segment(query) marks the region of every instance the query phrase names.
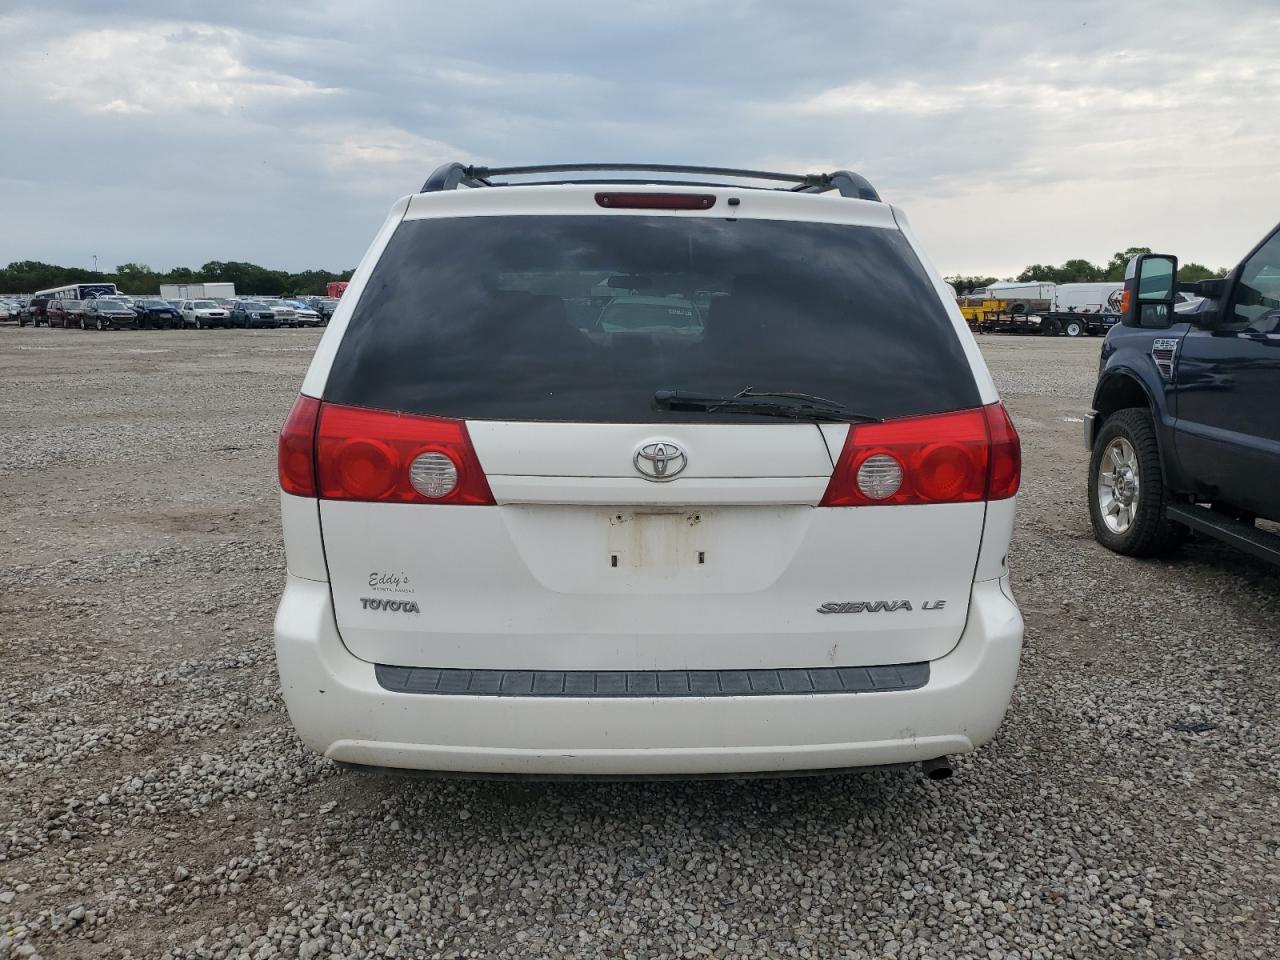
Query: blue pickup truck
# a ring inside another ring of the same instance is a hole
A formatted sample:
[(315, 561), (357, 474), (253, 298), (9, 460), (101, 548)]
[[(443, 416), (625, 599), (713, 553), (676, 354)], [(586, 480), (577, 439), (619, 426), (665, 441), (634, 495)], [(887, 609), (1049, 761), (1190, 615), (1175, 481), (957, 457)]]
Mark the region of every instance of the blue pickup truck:
[[(1191, 530), (1222, 540), (1272, 563), (1280, 563), (1280, 536), (1257, 521), (1280, 521), (1280, 230), (1279, 226), (1226, 277), (1180, 285), (1175, 257), (1154, 254), (1137, 256), (1128, 264), (1120, 322), (1111, 328), (1103, 344), (1098, 381), (1086, 423), (1086, 441), (1091, 452), (1088, 479), (1089, 510), (1096, 539), (1107, 548), (1131, 556), (1156, 556), (1174, 550)], [(1179, 291), (1194, 293), (1197, 299), (1177, 304)]]

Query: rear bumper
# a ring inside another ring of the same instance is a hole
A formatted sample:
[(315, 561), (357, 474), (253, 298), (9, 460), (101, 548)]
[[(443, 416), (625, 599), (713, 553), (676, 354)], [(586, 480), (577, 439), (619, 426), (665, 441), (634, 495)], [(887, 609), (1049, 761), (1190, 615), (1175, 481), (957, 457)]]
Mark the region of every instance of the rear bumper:
[(289, 576), (275, 622), (276, 649), (283, 694), (293, 724), (306, 745), (336, 761), (373, 766), (474, 774), (642, 776), (800, 772), (913, 762), (972, 750), (991, 739), (1002, 719), (1015, 682), (1022, 641), (1023, 623), (1005, 580), (975, 583), (968, 625), (955, 649), (931, 663), (928, 684), (913, 690), (844, 694), (644, 698), (429, 695), (389, 691), (379, 684), (374, 665), (350, 655), (337, 633), (327, 583)]

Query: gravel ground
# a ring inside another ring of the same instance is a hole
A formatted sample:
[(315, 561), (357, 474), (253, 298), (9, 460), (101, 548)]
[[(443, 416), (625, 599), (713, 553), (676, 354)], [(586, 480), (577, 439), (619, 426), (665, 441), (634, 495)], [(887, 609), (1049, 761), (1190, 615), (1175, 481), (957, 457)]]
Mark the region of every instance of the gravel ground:
[(318, 336), (314, 331), (101, 333), (0, 328), (0, 634), (7, 654), (0, 669), (0, 957), (803, 957), (994, 958), (1274, 957), (1280, 954), (1280, 729), (1275, 710), (1280, 575), (1216, 545), (1195, 541), (1171, 562), (1137, 562), (1110, 555), (1092, 542), (1084, 505), (1080, 418), (1093, 383), (1099, 342), (986, 337), (981, 342), (1022, 434), (1026, 466), (1011, 566), (1029, 629), (1019, 689), (996, 742), (958, 762), (955, 780), (933, 785), (906, 771), (787, 781), (562, 785), (524, 792), (478, 782), (391, 780), (340, 772), (296, 742), (279, 699), (269, 631), (283, 571), (275, 498), (274, 437)]

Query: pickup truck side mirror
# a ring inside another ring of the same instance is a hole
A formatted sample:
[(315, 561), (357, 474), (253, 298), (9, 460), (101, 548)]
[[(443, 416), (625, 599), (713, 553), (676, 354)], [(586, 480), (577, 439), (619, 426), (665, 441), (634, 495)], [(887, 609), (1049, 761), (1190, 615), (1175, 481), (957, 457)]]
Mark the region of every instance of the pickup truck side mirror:
[(1126, 326), (1161, 329), (1170, 327), (1174, 318), (1175, 292), (1177, 288), (1177, 258), (1169, 255), (1155, 254), (1140, 254), (1131, 259), (1126, 269), (1121, 308), (1121, 323)]

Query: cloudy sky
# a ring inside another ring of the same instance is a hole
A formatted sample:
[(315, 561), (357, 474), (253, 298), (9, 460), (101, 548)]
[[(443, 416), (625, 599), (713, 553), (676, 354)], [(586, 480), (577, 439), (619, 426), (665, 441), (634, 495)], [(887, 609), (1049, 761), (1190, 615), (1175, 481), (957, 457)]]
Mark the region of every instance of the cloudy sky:
[(290, 269), (353, 267), (394, 199), (417, 188), (434, 165), (453, 158), (493, 164), (584, 160), (654, 160), (794, 170), (856, 169), (904, 207), (943, 272), (1011, 274), (1027, 264), (1082, 256), (1099, 262), (1128, 245), (1147, 245), (1216, 267), (1233, 263), (1280, 219), (1280, 0), (1045, 2), (783, 2), (676, 0), (451, 4), (428, 2), (208, 3), (161, 0), (0, 2), (0, 263), (27, 258), (69, 264), (140, 262), (159, 268), (235, 259)]

